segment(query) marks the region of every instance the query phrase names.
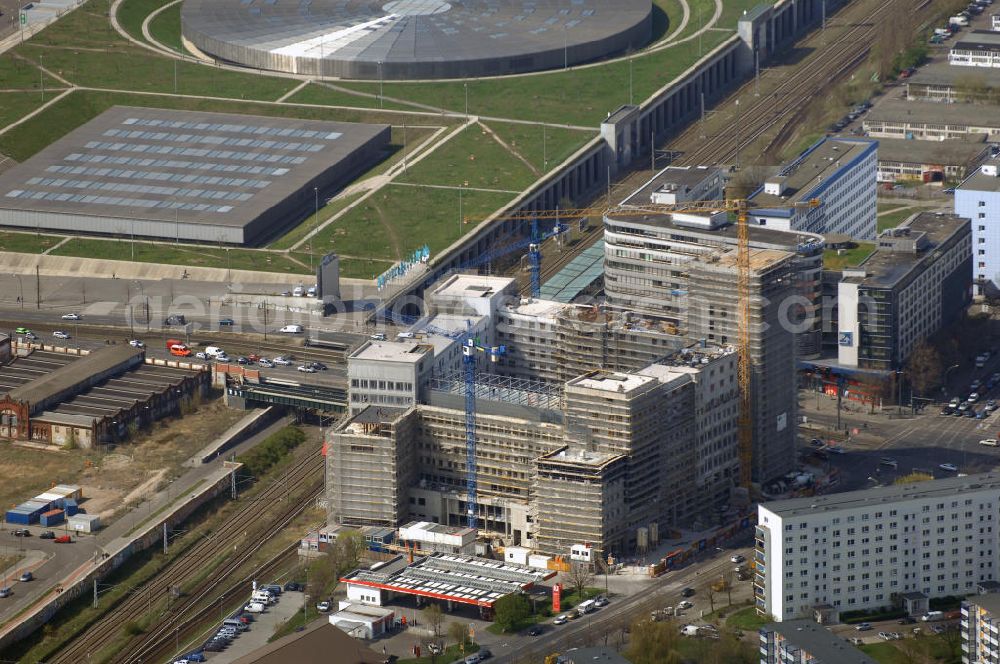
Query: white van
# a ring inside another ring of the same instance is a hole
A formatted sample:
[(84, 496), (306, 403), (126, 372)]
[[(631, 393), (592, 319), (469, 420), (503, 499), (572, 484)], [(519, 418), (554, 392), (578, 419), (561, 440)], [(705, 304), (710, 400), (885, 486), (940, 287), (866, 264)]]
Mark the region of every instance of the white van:
[(204, 353), (209, 357), (215, 357), (221, 355), (225, 355), (225, 351), (221, 347), (213, 346), (208, 346), (204, 349)]
[(412, 332), (401, 332), (396, 335), (398, 339), (413, 339), (416, 335)]
[(944, 613), (941, 611), (930, 611), (921, 616), (921, 621), (928, 622), (938, 621), (944, 619)]
[(269, 593), (265, 591), (259, 590), (252, 595), (252, 602), (259, 602), (268, 605), (276, 601), (274, 597)]
[(266, 606), (263, 602), (253, 601), (244, 608), (249, 613), (262, 613), (266, 611)]
[(295, 334), (302, 333), (304, 330), (303, 326), (296, 324), (291, 324), (283, 326), (279, 329), (279, 333), (284, 333)]

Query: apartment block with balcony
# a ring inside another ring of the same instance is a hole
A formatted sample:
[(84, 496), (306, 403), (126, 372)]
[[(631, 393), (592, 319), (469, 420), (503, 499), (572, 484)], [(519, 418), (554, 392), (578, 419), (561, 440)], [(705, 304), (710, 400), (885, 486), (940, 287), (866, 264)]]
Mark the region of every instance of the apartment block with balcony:
[(872, 610), (905, 605), (902, 597), (915, 592), (929, 598), (971, 594), (983, 583), (998, 580), (1000, 545), (1000, 475), (987, 473), (834, 494), (770, 502), (759, 505), (756, 532), (754, 595), (759, 614), (773, 616), (778, 622), (811, 617), (818, 611)]
[(763, 626), (759, 631), (761, 664), (876, 664), (876, 661), (846, 641), (812, 620), (793, 620), (781, 623), (773, 623)]
[(1000, 593), (988, 593), (979, 595), (972, 595), (962, 602), (961, 610), (962, 664), (1000, 664)]

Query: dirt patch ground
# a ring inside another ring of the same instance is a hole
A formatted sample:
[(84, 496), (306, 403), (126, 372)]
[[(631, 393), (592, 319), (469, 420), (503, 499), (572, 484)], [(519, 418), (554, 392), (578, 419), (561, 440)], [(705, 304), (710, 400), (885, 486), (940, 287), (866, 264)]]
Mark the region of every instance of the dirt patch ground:
[(23, 448), (6, 443), (0, 444), (0, 476), (6, 479), (0, 486), (0, 507), (4, 508), (25, 501), (58, 483), (78, 484), (83, 486), (86, 509), (92, 513), (111, 512), (138, 489), (152, 491), (161, 483), (180, 475), (182, 463), (244, 416), (244, 412), (226, 408), (221, 398), (217, 397), (202, 403), (195, 412), (180, 418), (168, 418), (153, 425), (149, 430), (139, 433), (135, 442), (121, 445), (110, 453), (92, 450), (46, 451)]

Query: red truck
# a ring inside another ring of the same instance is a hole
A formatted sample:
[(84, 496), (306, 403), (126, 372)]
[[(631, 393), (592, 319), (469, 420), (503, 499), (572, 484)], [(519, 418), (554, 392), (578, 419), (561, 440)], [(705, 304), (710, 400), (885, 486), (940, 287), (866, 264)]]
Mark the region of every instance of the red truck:
[(191, 350), (180, 340), (174, 339), (166, 339), (166, 347), (170, 354), (175, 356), (186, 357), (192, 354)]

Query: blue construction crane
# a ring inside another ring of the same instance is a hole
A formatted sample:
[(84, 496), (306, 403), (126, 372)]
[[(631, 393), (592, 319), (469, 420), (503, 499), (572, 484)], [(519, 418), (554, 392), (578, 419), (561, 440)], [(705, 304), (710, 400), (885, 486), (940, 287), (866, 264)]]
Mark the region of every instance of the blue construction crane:
[(477, 528), (478, 509), (477, 486), (478, 486), (476, 456), (476, 407), (475, 390), (478, 353), (484, 353), (489, 357), (491, 362), (495, 362), (506, 353), (506, 347), (502, 345), (489, 347), (480, 345), (473, 332), (471, 322), (468, 321), (466, 338), (463, 345), (463, 360), (465, 380), (465, 405), (467, 460), (466, 476), (467, 494), (467, 524), (469, 528)]
[(568, 231), (568, 225), (557, 221), (550, 229), (541, 232), (537, 218), (531, 218), (531, 235), (527, 238), (523, 238), (512, 243), (500, 246), (490, 250), (465, 263), (458, 265), (459, 270), (479, 267), (507, 255), (526, 248), (528, 252), (530, 275), (531, 297), (540, 297), (541, 244), (545, 241)]
[[(506, 345), (484, 346), (475, 335), (472, 322), (468, 320), (462, 343), (465, 390), (465, 403), (467, 462), (466, 476), (467, 498), (467, 523), (470, 528), (476, 528), (478, 515), (478, 487), (476, 453), (476, 409), (475, 390), (477, 374), (477, 364), (480, 353), (488, 357), (491, 362), (496, 363), (506, 352)], [(425, 323), (420, 327), (420, 331), (453, 339), (463, 336), (463, 332), (439, 328)], [(414, 317), (386, 312), (387, 317), (396, 322), (412, 324), (418, 320)]]

